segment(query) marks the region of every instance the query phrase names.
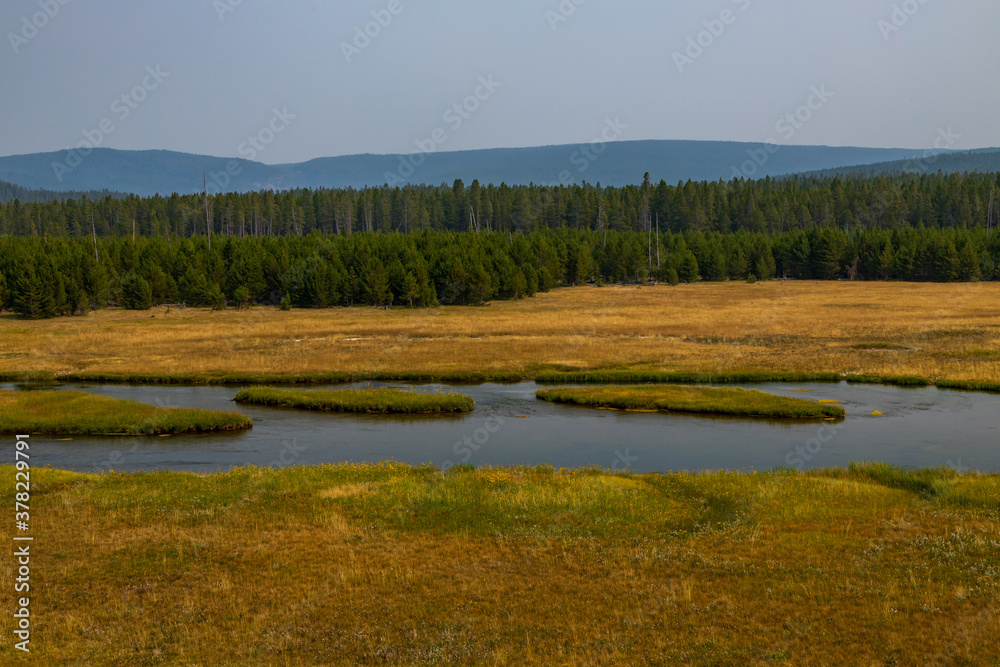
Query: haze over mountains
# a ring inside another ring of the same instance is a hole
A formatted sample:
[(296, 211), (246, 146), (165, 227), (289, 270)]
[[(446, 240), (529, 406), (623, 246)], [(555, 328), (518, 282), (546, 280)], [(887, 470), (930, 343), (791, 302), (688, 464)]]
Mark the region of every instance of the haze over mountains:
[(298, 164), (271, 165), (240, 159), (213, 157), (166, 151), (125, 151), (99, 148), (84, 156), (67, 151), (0, 157), (0, 179), (29, 190), (126, 192), (144, 196), (194, 193), (203, 189), (203, 174), (207, 174), (210, 193), (299, 188), (337, 188), (413, 184), (450, 184), (455, 180), (516, 184), (598, 183), (615, 187), (639, 182), (647, 170), (654, 182), (713, 181), (721, 179), (777, 177), (806, 172), (828, 175), (858, 172), (1000, 170), (1000, 153), (995, 148), (941, 155), (928, 160), (926, 150), (812, 146), (782, 146), (753, 143), (696, 141), (622, 141), (592, 146), (588, 144), (399, 155), (357, 155), (316, 159)]

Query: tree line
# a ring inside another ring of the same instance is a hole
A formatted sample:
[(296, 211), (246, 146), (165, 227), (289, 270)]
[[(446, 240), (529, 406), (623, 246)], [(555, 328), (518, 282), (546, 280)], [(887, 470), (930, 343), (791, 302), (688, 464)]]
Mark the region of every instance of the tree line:
[(774, 278), (939, 281), (993, 280), (999, 278), (1000, 236), (985, 227), (952, 227), (844, 228), (815, 225), (783, 231), (720, 231), (654, 229), (624, 230), (561, 227), (528, 232), (481, 230), (477, 233), (432, 230), (331, 235), (314, 230), (305, 235), (246, 237), (168, 236), (0, 237), (0, 307), (31, 319), (77, 314), (109, 306), (143, 310), (158, 304), (241, 308), (261, 304), (295, 307), (481, 305), (493, 300), (525, 298), (560, 285), (741, 280), (754, 281)]
[(463, 184), (332, 190), (300, 190), (159, 197), (112, 196), (37, 202), (14, 200), (0, 206), (0, 235), (27, 237), (240, 237), (306, 236), (314, 232), (329, 236), (347, 236), (360, 232), (466, 231), (515, 233), (563, 228), (604, 232), (650, 231), (753, 232), (776, 234), (819, 227), (843, 230), (891, 230), (909, 227), (944, 228), (992, 228), (1000, 217), (1000, 174), (936, 174), (831, 178), (818, 177), (667, 184), (648, 182), (626, 187), (527, 185), (523, 186)]
[(16, 200), (22, 203), (47, 202), (69, 200), (79, 200), (85, 198), (92, 200), (99, 200), (106, 197), (119, 198), (124, 197), (123, 193), (113, 192), (106, 189), (102, 191), (55, 191), (36, 189), (29, 189), (4, 181), (0, 181), (0, 205)]

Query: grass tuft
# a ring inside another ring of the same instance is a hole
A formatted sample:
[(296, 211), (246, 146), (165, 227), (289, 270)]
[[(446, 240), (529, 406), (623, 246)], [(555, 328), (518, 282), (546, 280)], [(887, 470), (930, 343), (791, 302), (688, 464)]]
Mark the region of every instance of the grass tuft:
[(851, 463), (848, 468), (848, 472), (851, 476), (863, 478), (889, 488), (902, 490), (917, 493), (933, 494), (942, 489), (947, 481), (957, 476), (953, 470), (946, 468), (915, 470), (908, 470), (900, 467), (882, 463)]

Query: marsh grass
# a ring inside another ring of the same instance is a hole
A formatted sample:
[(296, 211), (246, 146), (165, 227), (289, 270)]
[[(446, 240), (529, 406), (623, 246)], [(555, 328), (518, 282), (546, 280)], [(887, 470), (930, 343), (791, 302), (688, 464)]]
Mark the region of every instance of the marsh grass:
[(818, 383), (827, 382), (834, 383), (844, 381), (845, 377), (836, 373), (802, 373), (756, 372), (752, 371), (735, 373), (703, 373), (678, 371), (628, 370), (607, 369), (583, 372), (543, 372), (536, 375), (535, 381), (540, 384), (747, 384), (770, 383)]
[(953, 380), (939, 380), (934, 384), (940, 389), (945, 389), (971, 391), (1000, 393), (1000, 382), (984, 382)]
[[(0, 382), (8, 383), (29, 382), (54, 382), (56, 377), (53, 373), (42, 371), (31, 371), (19, 372), (15, 371), (13, 372), (0, 372)], [(16, 355), (11, 357), (3, 357), (6, 358), (18, 358), (23, 355)]]
[(239, 392), (234, 399), (239, 403), (332, 412), (420, 414), (471, 412), (475, 405), (473, 399), (467, 396), (453, 393), (420, 393), (391, 388), (347, 389), (330, 391), (279, 389), (264, 387), (253, 387)]
[(789, 419), (813, 419), (842, 418), (846, 416), (845, 410), (838, 406), (802, 399), (783, 397), (748, 389), (681, 386), (609, 386), (605, 387), (569, 388), (538, 390), (537, 399), (558, 403), (601, 408), (731, 416)]
[[(32, 664), (362, 665), (377, 664), (533, 665), (578, 664), (830, 665), (995, 664), (1000, 660), (1000, 475), (955, 474), (952, 470), (906, 471), (876, 464), (807, 472), (636, 474), (540, 467), (439, 469), (390, 463), (269, 469), (243, 468), (212, 475), (165, 472), (91, 475), (32, 469), (32, 589)], [(14, 468), (0, 466), (0, 502), (13, 507)], [(0, 587), (13, 591), (15, 571), (9, 560), (0, 571)], [(0, 663), (16, 661), (12, 641), (0, 644)], [(0, 632), (11, 637), (12, 616), (0, 619)], [(0, 538), (9, 542), (14, 523), (3, 523)]]
[(75, 391), (0, 391), (0, 433), (63, 435), (143, 435), (242, 430), (252, 428), (252, 420), (236, 412), (155, 407), (146, 404)]

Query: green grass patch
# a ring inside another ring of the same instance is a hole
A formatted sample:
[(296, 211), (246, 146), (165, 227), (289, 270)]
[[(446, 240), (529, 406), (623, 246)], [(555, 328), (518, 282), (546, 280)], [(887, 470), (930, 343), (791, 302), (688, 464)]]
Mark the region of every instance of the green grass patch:
[(934, 384), (940, 389), (945, 389), (983, 392), (1000, 393), (1000, 383), (992, 383), (975, 381), (959, 380), (939, 380)]
[(858, 374), (848, 374), (844, 378), (848, 383), (863, 384), (875, 384), (906, 387), (921, 387), (932, 386), (934, 383), (928, 379), (917, 376), (889, 376)]
[(972, 349), (953, 352), (949, 355), (953, 358), (965, 360), (991, 360), (1000, 359), (1000, 350), (984, 349)]
[(907, 491), (914, 493), (934, 494), (939, 490), (943, 489), (948, 480), (957, 477), (957, 472), (947, 468), (911, 470), (883, 463), (851, 463), (848, 468), (848, 474), (856, 478), (862, 478), (889, 488)]
[(639, 410), (746, 417), (807, 419), (843, 418), (846, 414), (842, 407), (801, 399), (782, 397), (748, 389), (679, 386), (662, 387), (652, 386), (609, 386), (539, 390), (536, 395), (539, 400), (590, 407), (626, 410)]
[(910, 350), (911, 348), (901, 345), (890, 343), (860, 343), (849, 346), (852, 349), (866, 351), (897, 351)]
[(242, 430), (252, 428), (252, 419), (235, 412), (156, 407), (137, 402), (122, 400), (76, 391), (0, 391), (0, 433), (64, 435), (150, 435)]
[(388, 388), (372, 389), (351, 389), (328, 391), (308, 391), (262, 387), (252, 387), (238, 393), (235, 399), (238, 403), (334, 412), (401, 414), (454, 413), (473, 411), (475, 403), (473, 399), (465, 395), (436, 393), (428, 394)]

